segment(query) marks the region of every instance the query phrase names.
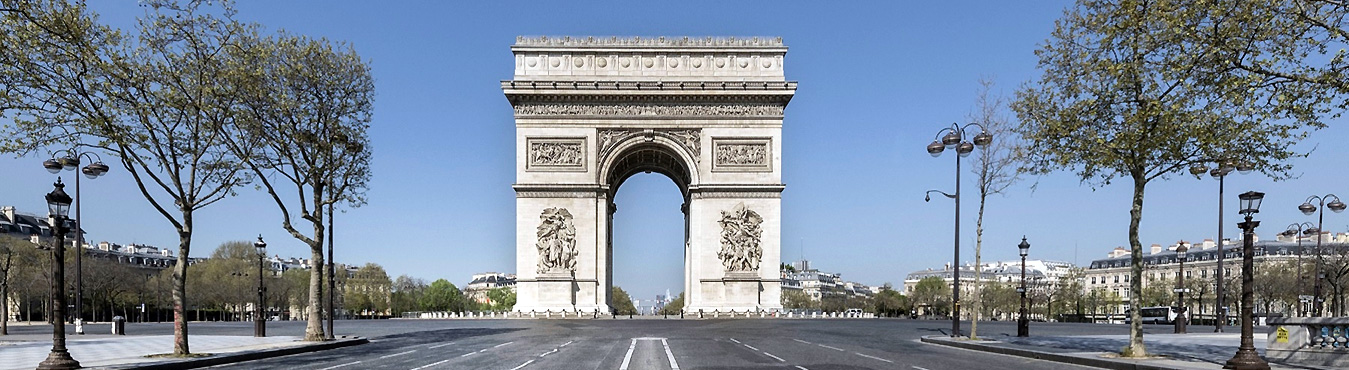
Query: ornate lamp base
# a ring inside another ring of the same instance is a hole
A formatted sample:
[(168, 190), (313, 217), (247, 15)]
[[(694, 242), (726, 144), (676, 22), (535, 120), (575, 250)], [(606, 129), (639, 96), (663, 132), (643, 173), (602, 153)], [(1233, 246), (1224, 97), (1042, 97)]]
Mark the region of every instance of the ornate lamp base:
[(1224, 369), (1245, 370), (1269, 370), (1270, 366), (1266, 361), (1259, 357), (1258, 353), (1253, 349), (1247, 349), (1243, 348), (1238, 351), (1234, 357), (1228, 360), (1224, 366)]
[(54, 370), (77, 369), (81, 368), (79, 362), (73, 359), (66, 350), (59, 350), (53, 349), (45, 360), (41, 362), (37, 368), (39, 370)]

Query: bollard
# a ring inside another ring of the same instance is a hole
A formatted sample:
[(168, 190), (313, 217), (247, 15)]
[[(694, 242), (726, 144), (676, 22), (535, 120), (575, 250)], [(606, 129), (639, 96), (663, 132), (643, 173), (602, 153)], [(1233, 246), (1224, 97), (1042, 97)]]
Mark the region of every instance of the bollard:
[(125, 335), (125, 318), (122, 316), (114, 316), (112, 323), (112, 334), (119, 335)]
[(700, 309), (698, 313), (698, 317), (701, 319), (704, 318), (704, 313), (703, 309)]

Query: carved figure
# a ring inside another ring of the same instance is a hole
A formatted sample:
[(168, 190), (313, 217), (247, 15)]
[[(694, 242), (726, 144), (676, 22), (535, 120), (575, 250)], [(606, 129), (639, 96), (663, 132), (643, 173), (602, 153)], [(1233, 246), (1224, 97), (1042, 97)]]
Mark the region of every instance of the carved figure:
[(539, 253), (538, 268), (537, 272), (541, 274), (552, 272), (574, 272), (577, 252), (575, 248), (575, 229), (572, 216), (566, 208), (546, 208), (540, 216), (541, 222), (537, 229), (537, 242), (536, 247)]
[(768, 146), (764, 144), (723, 144), (716, 147), (716, 163), (720, 164), (741, 165), (767, 164)]
[(532, 142), (530, 149), (530, 160), (532, 164), (541, 165), (566, 166), (577, 166), (581, 165), (584, 158), (582, 151), (582, 144), (578, 142)]
[(727, 272), (754, 272), (758, 271), (763, 251), (760, 243), (762, 231), (759, 227), (763, 220), (759, 214), (746, 208), (745, 204), (741, 201), (731, 211), (721, 211), (722, 218), (718, 222), (722, 226), (721, 241), (722, 246), (718, 256), (722, 261)]

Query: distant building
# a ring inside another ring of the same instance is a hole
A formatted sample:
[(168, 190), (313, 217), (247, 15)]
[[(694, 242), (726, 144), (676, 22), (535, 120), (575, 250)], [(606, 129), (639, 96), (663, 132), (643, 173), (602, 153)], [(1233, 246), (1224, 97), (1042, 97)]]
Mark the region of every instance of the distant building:
[(472, 279), (462, 290), (464, 296), (479, 303), (486, 303), (491, 302), (486, 292), (496, 288), (507, 288), (514, 291), (516, 284), (516, 275), (493, 272), (487, 272), (472, 275)]
[(821, 301), (825, 296), (838, 295), (845, 295), (853, 297), (868, 297), (873, 295), (879, 290), (861, 283), (842, 280), (840, 273), (826, 272), (812, 268), (808, 260), (793, 262), (792, 267), (795, 271), (785, 270), (781, 271), (781, 286), (783, 292), (796, 291), (802, 292), (815, 301)]

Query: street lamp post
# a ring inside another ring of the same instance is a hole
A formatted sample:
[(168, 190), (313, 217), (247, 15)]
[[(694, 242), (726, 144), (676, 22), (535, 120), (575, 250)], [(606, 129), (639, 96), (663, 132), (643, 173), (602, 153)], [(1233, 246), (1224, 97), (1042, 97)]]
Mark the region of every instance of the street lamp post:
[(1026, 259), (1030, 246), (1024, 235), (1023, 239), (1018, 246), (1021, 262), (1021, 277), (1020, 286), (1017, 290), (1020, 295), (1020, 307), (1017, 334), (1018, 337), (1029, 337), (1029, 323), (1026, 296)]
[(1224, 244), (1224, 208), (1223, 204), (1225, 176), (1236, 170), (1243, 174), (1251, 172), (1255, 167), (1248, 162), (1240, 162), (1231, 159), (1209, 160), (1205, 161), (1216, 163), (1213, 169), (1206, 168), (1202, 163), (1190, 168), (1190, 174), (1200, 177), (1205, 172), (1219, 181), (1218, 204), (1217, 259), (1217, 269), (1215, 275), (1216, 284), (1215, 315), (1219, 317), (1215, 322), (1214, 332), (1222, 332), (1225, 324), (1227, 311), (1224, 302), (1225, 298), (1224, 289), (1224, 254), (1223, 250)]
[(1187, 333), (1187, 317), (1186, 313), (1187, 309), (1185, 305), (1184, 294), (1187, 290), (1184, 285), (1184, 263), (1187, 257), (1188, 247), (1182, 244), (1176, 250), (1177, 259), (1179, 260), (1179, 269), (1175, 291), (1177, 295), (1177, 305), (1175, 309), (1176, 317), (1174, 321), (1175, 334), (1183, 334)]
[[(56, 174), (64, 170), (72, 171), (79, 167), (82, 159), (88, 158), (94, 162), (79, 170), (82, 174), (91, 179), (95, 179), (107, 173), (110, 168), (102, 162), (100, 157), (95, 153), (89, 152), (79, 152), (72, 149), (66, 151), (66, 155), (59, 158), (55, 156), (43, 162), (43, 167), (51, 173)], [(74, 227), (76, 239), (75, 269), (76, 285), (75, 289), (74, 316), (82, 323), (83, 312), (82, 297), (83, 290), (82, 285), (82, 259), (84, 242), (83, 237), (81, 206), (81, 182), (79, 176), (75, 176), (76, 181), (74, 202), (76, 215)], [(76, 334), (84, 334), (83, 325), (76, 325)]]
[[(1323, 231), (1324, 209), (1328, 208), (1337, 213), (1344, 211), (1346, 206), (1335, 194), (1329, 194), (1322, 196), (1311, 196), (1301, 205), (1297, 207), (1303, 214), (1308, 215), (1315, 213), (1318, 215), (1318, 222), (1315, 229), (1316, 239), (1316, 245), (1315, 249), (1316, 257), (1315, 275), (1319, 277), (1314, 282), (1313, 293), (1313, 308), (1312, 315), (1319, 317), (1322, 316), (1323, 301), (1322, 296), (1322, 282), (1320, 278), (1323, 274), (1322, 270), (1323, 260), (1323, 252), (1321, 249)], [(1334, 199), (1327, 203), (1327, 199)], [(1312, 204), (1314, 200), (1317, 204)]]
[(266, 248), (267, 245), (260, 234), (257, 241), (254, 244), (258, 257), (258, 286), (257, 290), (258, 296), (254, 314), (255, 316), (255, 337), (266, 337), (266, 332), (265, 311), (263, 307), (265, 306), (265, 294), (266, 288), (264, 284), (263, 273), (263, 265), (265, 260)]
[(66, 347), (65, 338), (66, 296), (63, 288), (64, 282), (64, 267), (65, 233), (70, 231), (67, 225), (69, 209), (72, 199), (63, 189), (64, 185), (59, 179), (54, 185), (55, 189), (45, 197), (49, 208), (49, 223), (51, 224), (54, 238), (53, 252), (52, 297), (52, 305), (53, 345), (48, 357), (40, 363), (37, 369), (42, 370), (67, 369), (80, 369), (80, 363), (71, 357)]
[(1297, 314), (1300, 318), (1306, 315), (1304, 306), (1305, 288), (1303, 282), (1304, 278), (1303, 265), (1303, 249), (1302, 242), (1303, 236), (1310, 234), (1314, 228), (1309, 222), (1290, 224), (1287, 230), (1281, 234), (1286, 237), (1292, 237), (1296, 239), (1298, 256), (1297, 265), (1297, 285), (1299, 292), (1299, 302)]
[(1236, 354), (1225, 363), (1224, 368), (1246, 370), (1251, 369), (1266, 370), (1270, 369), (1269, 364), (1258, 355), (1253, 343), (1253, 281), (1254, 229), (1259, 226), (1260, 221), (1252, 221), (1252, 215), (1258, 212), (1264, 193), (1252, 191), (1248, 191), (1239, 195), (1242, 206), (1240, 213), (1245, 217), (1244, 222), (1238, 223), (1243, 232), (1241, 313), (1241, 328), (1240, 347)]
[[(984, 149), (992, 142), (992, 135), (988, 133), (985, 127), (977, 123), (970, 123), (963, 126), (953, 123), (951, 127), (939, 130), (937, 134), (938, 139), (927, 146), (928, 153), (934, 157), (938, 157), (946, 149), (955, 149), (957, 153), (956, 162), (956, 180), (954, 194), (948, 194), (939, 191), (934, 191), (955, 200), (955, 211), (953, 272), (952, 309), (952, 337), (961, 337), (960, 320), (960, 232), (960, 178), (961, 172), (960, 159), (969, 155), (974, 149), (976, 145)], [(967, 129), (971, 126), (977, 126), (981, 131), (972, 137), (972, 143), (966, 140)], [(924, 201), (930, 200), (930, 195), (933, 191), (928, 191)]]

